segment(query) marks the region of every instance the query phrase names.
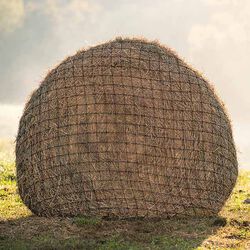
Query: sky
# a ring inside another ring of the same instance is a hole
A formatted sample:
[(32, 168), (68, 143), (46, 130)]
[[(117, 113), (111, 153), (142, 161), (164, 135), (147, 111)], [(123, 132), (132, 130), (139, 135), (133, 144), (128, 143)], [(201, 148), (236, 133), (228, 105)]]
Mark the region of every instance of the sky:
[(150, 40), (157, 40), (161, 43), (172, 48), (187, 62), (202, 73), (213, 85), (225, 104), (231, 119), (239, 159), (240, 167), (250, 168), (250, 69), (250, 0), (122, 0), (0, 0), (0, 138), (9, 138), (14, 139), (17, 133), (18, 122), (22, 113), (24, 104), (28, 99), (32, 91), (37, 88), (49, 70), (53, 68), (65, 58), (80, 49), (113, 39), (118, 36), (139, 37), (144, 37)]

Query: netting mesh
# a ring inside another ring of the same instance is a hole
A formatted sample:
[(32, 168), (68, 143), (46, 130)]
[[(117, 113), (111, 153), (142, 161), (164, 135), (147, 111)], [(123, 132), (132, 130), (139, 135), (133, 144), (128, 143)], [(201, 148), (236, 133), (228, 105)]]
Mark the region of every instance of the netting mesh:
[(160, 217), (176, 215), (195, 215), (199, 216), (216, 214), (221, 208), (231, 192), (237, 177), (237, 159), (230, 124), (222, 105), (209, 84), (195, 71), (188, 66), (170, 50), (155, 43), (133, 39), (119, 39), (80, 52), (64, 61), (50, 72), (38, 89), (34, 92), (26, 107), (20, 122), (16, 148), (17, 174), (19, 192), (24, 202), (35, 214), (48, 216), (95, 215), (106, 217)]

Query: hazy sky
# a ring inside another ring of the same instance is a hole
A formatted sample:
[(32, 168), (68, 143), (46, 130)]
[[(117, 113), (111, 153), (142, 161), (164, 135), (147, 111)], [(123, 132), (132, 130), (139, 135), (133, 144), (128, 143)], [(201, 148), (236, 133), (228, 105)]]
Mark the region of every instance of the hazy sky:
[(67, 56), (86, 46), (92, 45), (112, 39), (117, 36), (136, 36), (156, 39), (176, 50), (178, 54), (197, 69), (214, 84), (216, 90), (226, 105), (231, 118), (241, 166), (250, 168), (250, 44), (250, 0), (244, 0), (91, 0), (0, 0), (0, 137), (14, 137), (17, 132), (17, 125), (25, 102), (33, 89), (37, 87), (49, 70)]

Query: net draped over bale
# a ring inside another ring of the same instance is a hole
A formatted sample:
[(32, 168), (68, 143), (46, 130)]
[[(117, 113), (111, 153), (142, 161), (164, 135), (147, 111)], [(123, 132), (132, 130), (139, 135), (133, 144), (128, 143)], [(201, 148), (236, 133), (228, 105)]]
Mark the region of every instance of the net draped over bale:
[(48, 74), (40, 86), (32, 95), (26, 106), (20, 122), (16, 147), (17, 176), (19, 192), (23, 201), (35, 214), (45, 216), (68, 216), (81, 215), (128, 218), (135, 217), (165, 217), (177, 215), (208, 216), (218, 213), (229, 196), (235, 184), (237, 176), (237, 161), (230, 123), (222, 104), (207, 81), (169, 49), (156, 43), (137, 39), (118, 39), (79, 52), (65, 60)]

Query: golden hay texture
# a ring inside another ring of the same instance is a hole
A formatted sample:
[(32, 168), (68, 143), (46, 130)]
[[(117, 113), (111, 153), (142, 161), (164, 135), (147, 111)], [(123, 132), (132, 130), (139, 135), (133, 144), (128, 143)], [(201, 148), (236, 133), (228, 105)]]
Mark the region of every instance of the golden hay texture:
[(136, 39), (119, 39), (81, 51), (65, 60), (57, 67), (49, 73), (39, 88), (35, 91), (27, 104), (20, 123), (16, 147), (16, 161), (19, 192), (24, 202), (35, 214), (45, 216), (65, 216), (84, 215), (114, 218), (149, 217), (165, 217), (179, 215), (209, 216), (218, 213), (229, 196), (235, 184), (237, 176), (237, 159), (229, 120), (221, 103), (208, 82), (181, 60), (175, 53), (157, 43)]

